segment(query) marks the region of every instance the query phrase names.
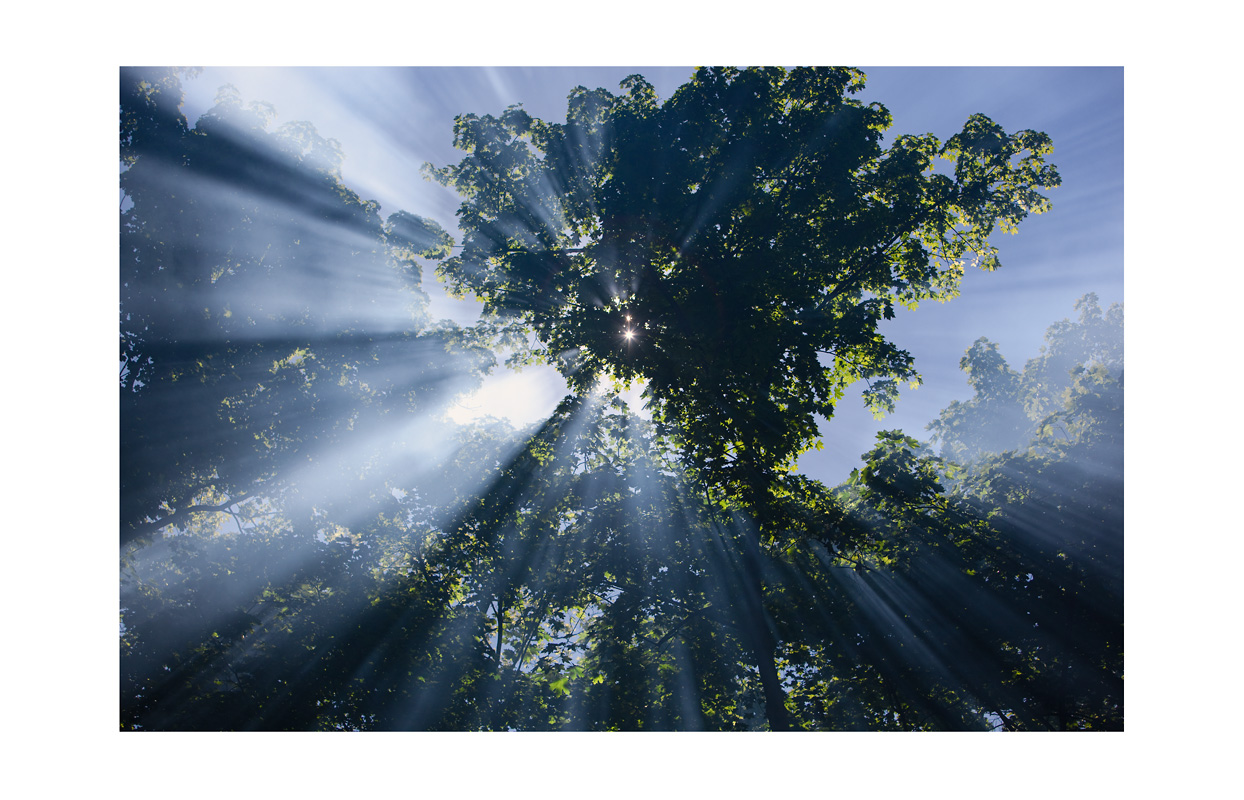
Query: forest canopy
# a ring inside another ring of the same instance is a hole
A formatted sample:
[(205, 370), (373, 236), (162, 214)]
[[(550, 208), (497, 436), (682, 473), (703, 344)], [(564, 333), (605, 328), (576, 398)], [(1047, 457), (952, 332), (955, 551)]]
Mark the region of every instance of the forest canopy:
[[(832, 488), (793, 469), (854, 383), (879, 412), (892, 407), (899, 383), (920, 380), (913, 357), (882, 333), (896, 308), (955, 297), (967, 267), (1000, 267), (991, 236), (1051, 207), (1043, 192), (1060, 184), (1048, 135), (1027, 129), (1011, 133), (979, 114), (948, 138), (903, 135), (883, 147), (889, 111), (854, 99), (866, 77), (856, 69), (700, 69), (664, 103), (640, 75), (626, 79), (619, 91), (571, 89), (564, 122), (535, 119), (520, 107), (457, 118), (453, 137), (463, 159), (426, 173), (460, 195), (456, 244), (444, 223), (399, 210), (385, 216), (342, 181), (342, 146), (303, 121), (272, 127), (275, 110), (226, 88), (193, 126), (181, 113), (183, 69), (121, 70), (121, 728), (128, 730), (1032, 730), (1122, 729), (1123, 310), (1086, 295), (1019, 373), (986, 338), (973, 344), (960, 363), (973, 394), (930, 421), (928, 443), (899, 430), (883, 432), (847, 482)], [(454, 425), (445, 410), (509, 354), (511, 364), (548, 362), (563, 373), (570, 392), (546, 420), (520, 429), (495, 419)], [(464, 327), (429, 315), (424, 271), (485, 306), (478, 323)], [(646, 413), (622, 403), (617, 390), (638, 379), (646, 385)]]

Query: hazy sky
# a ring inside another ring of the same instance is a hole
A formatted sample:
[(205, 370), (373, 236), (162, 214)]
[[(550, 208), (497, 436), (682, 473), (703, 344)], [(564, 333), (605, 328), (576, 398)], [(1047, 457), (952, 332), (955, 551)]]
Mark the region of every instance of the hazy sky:
[[(822, 426), (825, 450), (804, 454), (800, 468), (832, 485), (844, 481), (879, 429), (900, 428), (922, 439), (925, 425), (949, 402), (972, 394), (957, 363), (976, 337), (989, 336), (1017, 370), (1037, 352), (1047, 325), (1073, 315), (1073, 302), (1086, 292), (1097, 292), (1103, 308), (1123, 300), (1123, 70), (1119, 68), (863, 68), (870, 78), (860, 99), (885, 104), (895, 119), (886, 141), (901, 133), (933, 133), (943, 140), (957, 132), (971, 113), (984, 113), (1011, 132), (1029, 127), (1050, 134), (1063, 184), (1052, 192), (1053, 211), (1024, 221), (1017, 236), (995, 235), (1004, 267), (995, 273), (969, 272), (960, 298), (945, 304), (930, 303), (913, 312), (900, 311), (885, 333), (914, 355), (925, 382), (918, 390), (904, 389), (895, 415), (875, 421), (856, 396), (845, 398), (832, 421)], [(246, 101), (265, 100), (277, 107), (277, 124), (301, 119), (313, 123), (322, 136), (339, 139), (345, 152), (344, 181), (365, 198), (380, 201), (383, 215), (402, 209), (435, 219), (457, 237), (454, 193), (421, 177), (422, 163), (444, 166), (461, 158), (451, 145), (454, 115), (468, 112), (496, 114), (517, 102), (535, 117), (564, 119), (566, 94), (577, 85), (616, 89), (622, 77), (642, 73), (665, 99), (692, 74), (692, 67), (421, 68), (210, 68), (186, 85), (185, 113), (192, 122), (211, 106), (217, 88), (230, 82)], [(529, 368), (518, 376), (499, 369), (477, 396), (463, 400), (458, 418), (489, 412), (521, 424), (544, 417), (561, 398), (564, 386), (552, 368)], [(425, 287), (433, 297), (432, 314), (470, 324), (478, 306), (448, 301), (425, 273)]]

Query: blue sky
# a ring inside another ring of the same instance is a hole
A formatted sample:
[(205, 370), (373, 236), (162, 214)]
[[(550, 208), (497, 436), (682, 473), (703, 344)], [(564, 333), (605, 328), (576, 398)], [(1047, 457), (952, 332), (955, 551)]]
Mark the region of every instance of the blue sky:
[[(994, 273), (969, 272), (958, 300), (901, 312), (886, 333), (914, 355), (925, 384), (903, 391), (896, 413), (878, 422), (855, 396), (843, 400), (833, 420), (821, 427), (825, 449), (805, 454), (799, 468), (832, 485), (845, 479), (881, 429), (900, 428), (922, 439), (925, 425), (949, 402), (971, 396), (957, 361), (980, 335), (995, 340), (1016, 369), (1037, 353), (1047, 325), (1074, 314), (1073, 302), (1088, 291), (1096, 292), (1104, 308), (1123, 299), (1123, 68), (866, 67), (868, 83), (860, 99), (883, 103), (895, 117), (889, 135), (932, 132), (945, 141), (974, 113), (985, 113), (1009, 131), (1030, 128), (1049, 133), (1063, 184), (1052, 192), (1053, 211), (1026, 219), (1017, 235), (994, 234), (1004, 268)], [(664, 99), (689, 77), (692, 67), (620, 67), (209, 69), (188, 84), (185, 111), (191, 122), (210, 107), (218, 87), (230, 82), (246, 101), (265, 100), (277, 107), (277, 124), (298, 120), (311, 121), (323, 136), (339, 139), (345, 152), (344, 181), (364, 197), (380, 201), (384, 215), (401, 209), (433, 218), (455, 233), (455, 194), (421, 177), (421, 164), (445, 165), (461, 158), (452, 146), (453, 117), (462, 113), (496, 113), (517, 102), (536, 117), (564, 119), (566, 94), (576, 85), (612, 89), (628, 74), (642, 73)], [(517, 376), (500, 369), (478, 395), (464, 399), (458, 417), (487, 413), (510, 416), (519, 425), (543, 417), (562, 396), (563, 385), (552, 368), (529, 368)], [(425, 274), (425, 287), (434, 295), (433, 313), (470, 324), (478, 307), (445, 299)]]

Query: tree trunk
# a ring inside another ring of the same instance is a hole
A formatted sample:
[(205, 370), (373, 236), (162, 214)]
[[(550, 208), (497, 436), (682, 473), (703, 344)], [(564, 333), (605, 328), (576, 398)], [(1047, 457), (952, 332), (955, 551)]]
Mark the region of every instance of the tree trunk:
[(764, 696), (765, 712), (771, 731), (787, 731), (792, 729), (788, 712), (785, 706), (785, 695), (776, 668), (775, 657), (776, 643), (763, 618), (748, 620), (749, 626), (754, 628), (749, 634), (753, 659), (759, 671)]
[(763, 602), (763, 585), (758, 534), (748, 530), (744, 534), (745, 550), (743, 554), (744, 576), (743, 620), (742, 625), (748, 646), (760, 676), (764, 699), (766, 717), (771, 731), (787, 731), (792, 729), (790, 717), (785, 705), (785, 693), (777, 672), (775, 658), (777, 647), (776, 637), (770, 626)]

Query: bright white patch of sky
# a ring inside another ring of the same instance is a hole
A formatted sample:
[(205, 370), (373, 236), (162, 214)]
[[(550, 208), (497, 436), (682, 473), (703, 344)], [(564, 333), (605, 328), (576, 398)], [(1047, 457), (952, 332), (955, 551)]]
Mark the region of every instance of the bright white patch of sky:
[[(521, 372), (499, 369), (485, 379), (479, 389), (455, 401), (447, 414), (451, 420), (460, 424), (490, 416), (508, 419), (516, 428), (546, 419), (565, 395), (564, 382), (553, 367), (541, 365), (525, 367)], [(636, 382), (618, 395), (633, 412), (646, 419), (652, 416), (644, 407), (643, 382)]]
[(632, 412), (646, 419), (650, 419), (651, 415), (645, 407), (645, 401), (642, 394), (646, 387), (646, 383), (641, 380), (634, 383), (624, 391), (620, 393), (619, 397), (626, 403)]
[(538, 365), (525, 367), (520, 373), (502, 368), (487, 377), (479, 389), (455, 401), (446, 416), (460, 424), (490, 416), (507, 419), (517, 427), (546, 419), (554, 410), (565, 394), (564, 388), (557, 388), (560, 377), (551, 366)]

